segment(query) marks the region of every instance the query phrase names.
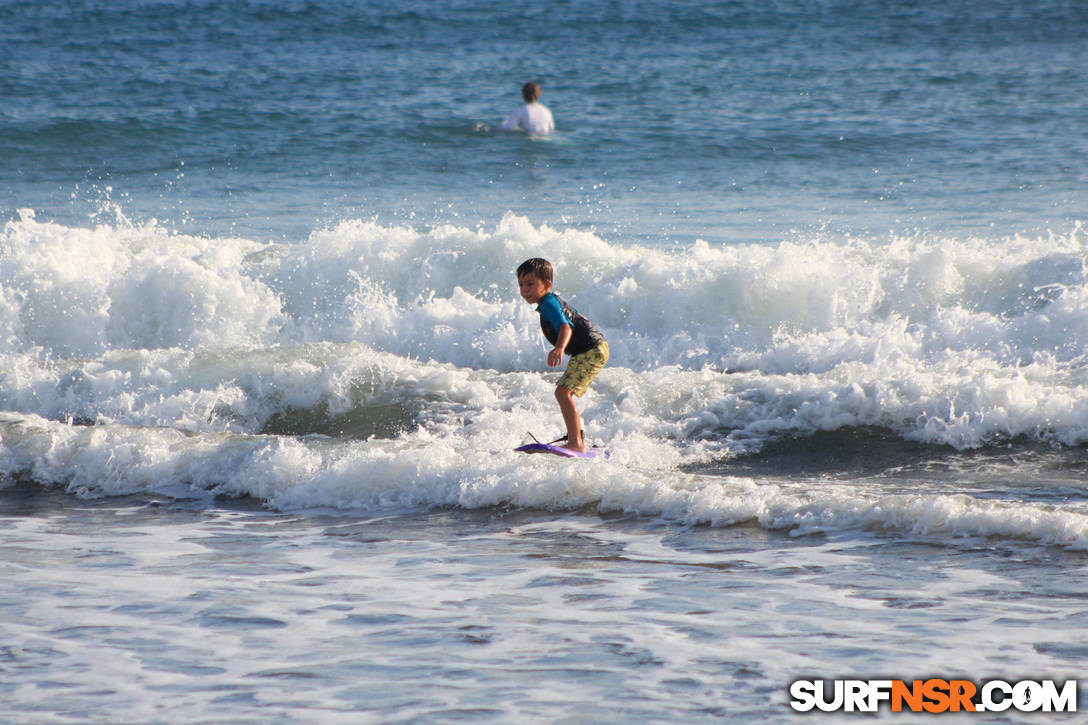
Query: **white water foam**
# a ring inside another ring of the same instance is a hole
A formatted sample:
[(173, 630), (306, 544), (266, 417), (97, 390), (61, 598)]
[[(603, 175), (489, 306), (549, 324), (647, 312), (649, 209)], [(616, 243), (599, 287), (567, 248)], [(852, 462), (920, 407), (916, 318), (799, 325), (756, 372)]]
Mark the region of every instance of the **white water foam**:
[(503, 445), (490, 450), (459, 446), (420, 432), (392, 441), (368, 440), (332, 446), (327, 440), (229, 434), (194, 436), (167, 429), (124, 426), (71, 426), (39, 418), (4, 414), (0, 419), (0, 473), (27, 475), (43, 481), (64, 481), (70, 493), (87, 496), (156, 492), (182, 497), (250, 495), (285, 510), (330, 508), (376, 512), (448, 506), (471, 508), (503, 506), (572, 510), (594, 503), (599, 511), (635, 513), (691, 525), (726, 526), (749, 522), (799, 535), (866, 529), (886, 530), (920, 536), (1018, 538), (1080, 550), (1088, 550), (1088, 506), (984, 500), (963, 494), (889, 494), (849, 485), (825, 483), (815, 488), (779, 481), (713, 477), (675, 472), (665, 475), (667, 452), (650, 450), (646, 458), (620, 452), (615, 459), (576, 466), (551, 458), (526, 460)]
[[(158, 490), (255, 496), (277, 507), (527, 506), (635, 511), (691, 523), (751, 521), (801, 532), (855, 526), (1020, 536), (1080, 548), (1084, 539), (1082, 512), (950, 498), (910, 499), (828, 489), (812, 500), (773, 485), (679, 473), (681, 467), (757, 450), (777, 437), (870, 426), (892, 430), (904, 438), (965, 449), (1021, 437), (1070, 446), (1088, 442), (1088, 381), (1081, 344), (1088, 330), (1088, 258), (1080, 226), (1067, 235), (1002, 241), (931, 239), (812, 239), (769, 245), (659, 249), (609, 242), (587, 232), (539, 227), (511, 214), (492, 230), (445, 226), (422, 231), (351, 220), (292, 244), (187, 236), (123, 221), (86, 230), (41, 222), (27, 213), (5, 225), (0, 245), (0, 406), (4, 408), (2, 469), (92, 495)], [(556, 261), (556, 289), (604, 329), (614, 357), (581, 404), (591, 437), (614, 448), (613, 458), (574, 468), (516, 458), (510, 451), (531, 429), (546, 435), (560, 428), (535, 313), (517, 295), (512, 269), (537, 254)]]
[[(716, 248), (703, 242), (677, 251), (611, 244), (589, 233), (535, 226), (510, 214), (492, 231), (445, 227), (422, 231), (354, 221), (316, 232), (302, 244), (262, 244), (240, 239), (206, 239), (168, 233), (153, 223), (79, 229), (41, 223), (28, 214), (5, 225), (0, 254), (0, 322), (7, 374), (0, 392), (6, 408), (24, 412), (189, 427), (223, 404), (235, 418), (261, 420), (251, 409), (275, 398), (294, 408), (313, 406), (315, 376), (328, 378), (318, 387), (332, 408), (354, 405), (326, 371), (392, 366), (389, 376), (399, 377), (420, 360), (476, 371), (540, 371), (543, 355), (534, 312), (516, 294), (512, 270), (522, 259), (543, 253), (557, 261), (557, 289), (605, 329), (612, 349), (619, 404), (670, 410), (663, 418), (688, 438), (709, 433), (824, 430), (853, 425), (882, 425), (919, 440), (968, 448), (998, 437), (1032, 436), (1073, 445), (1088, 438), (1085, 354), (1081, 342), (1088, 332), (1088, 257), (1079, 227), (1067, 236), (990, 242), (978, 240), (824, 240)], [(290, 348), (313, 342), (362, 343), (368, 348), (342, 347), (346, 360), (308, 352), (293, 361)], [(744, 371), (745, 377), (722, 377), (722, 370)]]

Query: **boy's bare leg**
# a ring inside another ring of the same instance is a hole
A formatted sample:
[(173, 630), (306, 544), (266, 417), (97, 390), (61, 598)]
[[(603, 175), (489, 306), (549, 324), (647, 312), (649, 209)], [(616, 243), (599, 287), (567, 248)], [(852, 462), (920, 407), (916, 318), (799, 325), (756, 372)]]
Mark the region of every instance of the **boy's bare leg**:
[(567, 443), (562, 447), (581, 452), (586, 452), (586, 446), (581, 434), (582, 427), (579, 413), (577, 409), (572, 391), (564, 386), (556, 386), (555, 394), (567, 429)]

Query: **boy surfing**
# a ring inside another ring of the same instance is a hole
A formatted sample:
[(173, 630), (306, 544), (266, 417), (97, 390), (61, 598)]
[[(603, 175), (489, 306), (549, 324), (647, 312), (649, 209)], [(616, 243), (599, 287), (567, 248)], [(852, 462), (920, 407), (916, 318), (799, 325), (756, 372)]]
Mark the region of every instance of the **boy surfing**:
[(584, 454), (587, 448), (583, 435), (580, 415), (574, 398), (583, 396), (591, 383), (609, 359), (609, 349), (605, 338), (595, 326), (552, 291), (553, 267), (546, 259), (534, 258), (522, 263), (516, 270), (520, 294), (526, 302), (537, 305), (542, 332), (553, 348), (547, 354), (547, 364), (551, 367), (559, 367), (565, 354), (571, 356), (566, 368), (557, 385), (555, 394), (566, 428), (566, 443), (561, 447)]

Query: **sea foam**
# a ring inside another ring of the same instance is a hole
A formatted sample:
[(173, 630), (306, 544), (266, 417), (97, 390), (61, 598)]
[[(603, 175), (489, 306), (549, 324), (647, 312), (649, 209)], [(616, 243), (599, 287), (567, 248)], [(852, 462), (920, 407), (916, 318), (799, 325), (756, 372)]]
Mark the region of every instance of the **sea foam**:
[[(902, 535), (1018, 538), (1080, 550), (1088, 549), (1088, 511), (1081, 505), (1060, 509), (1034, 502), (989, 502), (966, 495), (887, 494), (834, 483), (805, 491), (795, 484), (732, 477), (710, 477), (674, 472), (668, 476), (627, 455), (615, 466), (602, 461), (577, 468), (558, 460), (526, 460), (508, 449), (483, 452), (419, 432), (395, 441), (371, 441), (332, 446), (327, 441), (265, 436), (216, 435), (188, 436), (172, 430), (118, 426), (70, 426), (32, 416), (0, 415), (0, 473), (28, 475), (43, 481), (64, 481), (69, 492), (84, 496), (117, 495), (154, 492), (184, 498), (221, 495), (254, 497), (282, 510), (330, 508), (378, 513), (444, 506), (472, 508), (509, 506), (569, 510), (595, 504), (601, 512), (622, 512), (662, 518), (679, 523), (718, 526), (752, 523), (797, 535), (868, 529), (897, 531)], [(661, 457), (650, 455), (650, 463), (662, 463)]]
[[(277, 506), (495, 505), (576, 506), (592, 503), (697, 521), (756, 520), (806, 530), (796, 511), (735, 513), (705, 485), (678, 471), (760, 450), (772, 440), (851, 428), (880, 428), (912, 441), (967, 449), (1026, 438), (1060, 446), (1088, 442), (1088, 381), (1081, 342), (1088, 331), (1088, 259), (1081, 229), (1034, 239), (806, 238), (775, 244), (654, 248), (604, 239), (590, 232), (539, 226), (510, 213), (492, 229), (443, 226), (422, 230), (351, 219), (292, 243), (197, 237), (169, 232), (154, 222), (77, 228), (42, 222), (26, 212), (5, 225), (0, 243), (0, 405), (14, 417), (4, 426), (4, 470), (107, 495), (167, 486), (254, 496)], [(508, 453), (531, 432), (547, 437), (561, 429), (536, 313), (518, 297), (512, 269), (529, 256), (549, 256), (556, 265), (556, 290), (604, 329), (613, 357), (581, 405), (591, 438), (614, 449), (610, 461), (573, 470), (520, 461)], [(1076, 526), (1050, 522), (1057, 541), (1079, 542)], [(907, 518), (885, 517), (899, 527), (931, 520), (918, 508)], [(665, 491), (657, 483), (663, 477), (701, 483)], [(870, 524), (880, 517), (839, 511), (840, 519)]]

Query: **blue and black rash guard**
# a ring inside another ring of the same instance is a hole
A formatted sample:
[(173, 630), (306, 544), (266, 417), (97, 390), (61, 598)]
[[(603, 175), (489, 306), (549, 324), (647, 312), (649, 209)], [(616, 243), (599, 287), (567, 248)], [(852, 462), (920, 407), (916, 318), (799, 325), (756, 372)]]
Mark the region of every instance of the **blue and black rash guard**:
[(541, 327), (544, 335), (553, 346), (557, 343), (559, 329), (564, 324), (572, 326), (572, 336), (565, 352), (570, 355), (580, 355), (600, 345), (606, 338), (584, 317), (553, 292), (549, 292), (539, 302), (537, 310), (540, 315)]

